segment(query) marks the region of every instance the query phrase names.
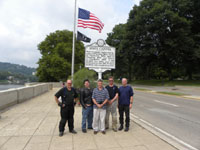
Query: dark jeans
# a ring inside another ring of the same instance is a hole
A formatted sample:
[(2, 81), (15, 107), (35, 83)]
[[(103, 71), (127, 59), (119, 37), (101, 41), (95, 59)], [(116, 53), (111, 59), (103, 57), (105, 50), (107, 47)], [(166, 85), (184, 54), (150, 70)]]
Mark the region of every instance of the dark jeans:
[(124, 124), (124, 111), (125, 113), (126, 119), (125, 120), (126, 124), (124, 125), (127, 127), (129, 127), (130, 121), (130, 110), (129, 112), (130, 108), (129, 110), (129, 105), (120, 105), (118, 106), (119, 112), (119, 117), (120, 125), (123, 126)]
[(88, 107), (84, 109), (83, 107), (82, 110), (82, 129), (86, 129), (86, 121), (87, 123), (88, 128), (92, 128), (93, 116), (93, 104), (92, 106), (88, 106)]
[(74, 113), (74, 106), (67, 106), (63, 108), (62, 107), (60, 111), (61, 119), (59, 125), (59, 130), (60, 132), (64, 132), (66, 123), (68, 121), (69, 132), (70, 130), (71, 132), (74, 128), (74, 117), (73, 119)]

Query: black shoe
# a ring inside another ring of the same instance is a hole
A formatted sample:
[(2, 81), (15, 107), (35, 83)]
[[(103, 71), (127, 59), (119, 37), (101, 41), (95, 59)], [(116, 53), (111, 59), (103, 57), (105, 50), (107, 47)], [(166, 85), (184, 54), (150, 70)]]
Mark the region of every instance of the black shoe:
[(123, 128), (123, 127), (122, 124), (118, 129), (120, 132)]
[(75, 130), (71, 130), (70, 133), (74, 134), (78, 134), (77, 133)]
[(89, 131), (90, 130), (94, 129), (92, 127), (88, 127)]
[(129, 127), (126, 127), (124, 131), (127, 132), (129, 131)]
[(87, 133), (87, 130), (86, 129), (82, 129), (83, 134), (84, 133)]
[(64, 133), (65, 132), (59, 132), (59, 136), (62, 137)]
[(102, 131), (102, 134), (106, 134), (106, 131)]
[(94, 131), (95, 136), (98, 132), (99, 131)]

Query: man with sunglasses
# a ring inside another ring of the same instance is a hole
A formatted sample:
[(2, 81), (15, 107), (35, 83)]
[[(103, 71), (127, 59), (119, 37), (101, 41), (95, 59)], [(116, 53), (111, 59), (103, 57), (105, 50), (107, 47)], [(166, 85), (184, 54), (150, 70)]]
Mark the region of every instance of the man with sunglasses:
[[(77, 99), (78, 95), (76, 92), (76, 91), (72, 86), (72, 81), (67, 79), (66, 86), (61, 89), (55, 94), (55, 98), (56, 102), (61, 109), (60, 110), (61, 119), (59, 125), (59, 136), (63, 136), (65, 128), (66, 122), (68, 121), (69, 132), (74, 134), (78, 133), (74, 130), (74, 101)], [(57, 99), (60, 97), (61, 97), (61, 102)]]
[(115, 84), (114, 86), (114, 81), (113, 77), (109, 77), (108, 82), (109, 80), (109, 85), (106, 86), (107, 91), (108, 89), (109, 97), (110, 97), (107, 103), (106, 114), (105, 125), (106, 129), (109, 129), (109, 120), (110, 114), (111, 112), (112, 120), (112, 128), (114, 132), (117, 132), (117, 105), (118, 92), (118, 88)]

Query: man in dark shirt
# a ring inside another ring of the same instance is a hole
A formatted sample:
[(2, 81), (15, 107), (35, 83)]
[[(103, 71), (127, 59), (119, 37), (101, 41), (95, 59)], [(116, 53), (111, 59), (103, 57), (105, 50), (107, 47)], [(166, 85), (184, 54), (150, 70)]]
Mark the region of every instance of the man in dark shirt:
[(90, 87), (90, 83), (88, 79), (87, 79), (85, 80), (84, 81), (84, 85), (85, 87), (81, 89), (80, 96), (80, 102), (82, 106), (82, 132), (85, 133), (87, 132), (86, 127), (86, 120), (87, 122), (88, 129), (94, 129), (92, 128), (93, 116), (93, 107), (92, 94), (93, 90)]
[[(55, 95), (55, 99), (57, 104), (61, 107), (60, 111), (61, 119), (59, 125), (59, 136), (63, 136), (63, 135), (65, 128), (66, 122), (68, 121), (69, 132), (70, 132), (74, 134), (78, 133), (74, 130), (74, 117), (73, 119), (74, 113), (74, 101), (78, 96), (75, 89), (72, 86), (72, 82), (71, 80), (67, 80), (66, 86), (59, 90)], [(60, 97), (61, 97), (61, 102), (57, 99)]]
[(127, 80), (128, 79), (124, 78), (122, 80), (122, 85), (119, 89), (119, 102), (118, 106), (119, 112), (120, 118), (119, 116), (120, 124), (119, 130), (122, 130), (123, 128), (124, 120), (123, 116), (124, 118), (124, 113), (125, 111), (126, 121), (126, 126), (125, 131), (127, 132), (129, 130), (130, 118), (130, 113), (129, 109), (133, 108), (132, 107), (133, 99), (133, 93), (134, 95), (132, 87), (127, 85)]
[(114, 86), (114, 81), (113, 77), (109, 77), (108, 82), (109, 80), (109, 85), (106, 86), (107, 91), (108, 89), (109, 97), (110, 97), (107, 103), (106, 113), (105, 126), (107, 130), (109, 127), (109, 120), (110, 114), (111, 112), (112, 118), (112, 128), (114, 132), (117, 132), (117, 110), (116, 112), (117, 104), (118, 92), (118, 88), (115, 84)]

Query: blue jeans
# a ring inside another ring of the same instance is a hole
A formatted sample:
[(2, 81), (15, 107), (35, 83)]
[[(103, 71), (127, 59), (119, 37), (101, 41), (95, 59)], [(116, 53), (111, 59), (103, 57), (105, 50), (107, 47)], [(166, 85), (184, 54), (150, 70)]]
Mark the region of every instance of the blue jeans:
[(88, 107), (84, 109), (83, 107), (82, 110), (82, 129), (86, 129), (86, 122), (87, 120), (87, 124), (88, 128), (92, 128), (93, 116), (93, 106), (92, 105), (90, 106), (86, 106)]

